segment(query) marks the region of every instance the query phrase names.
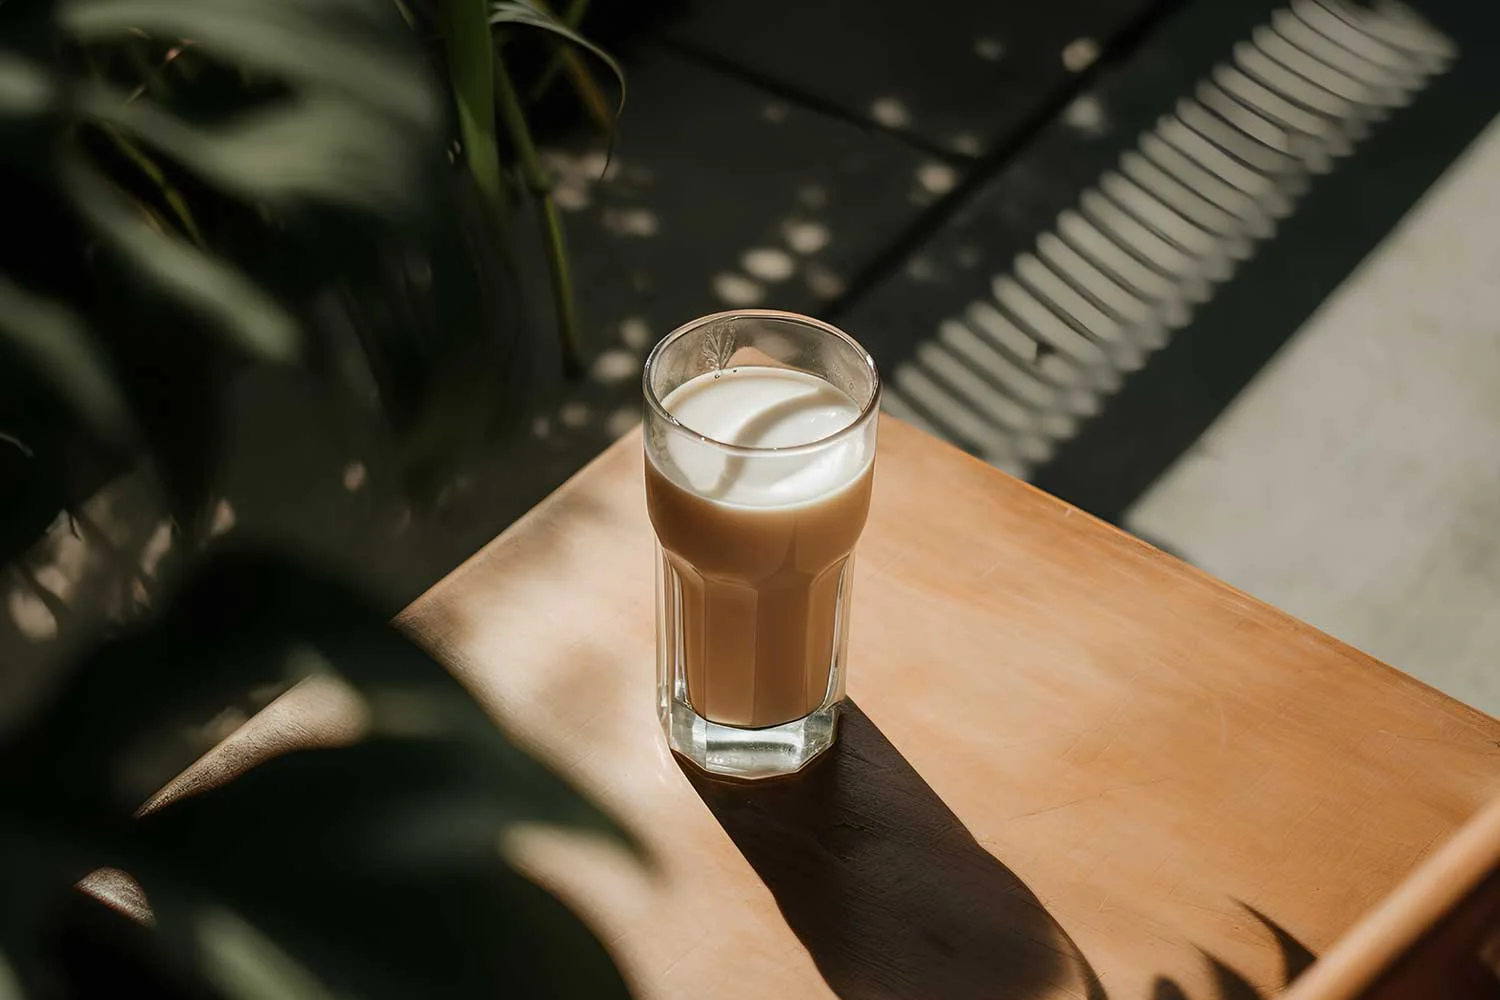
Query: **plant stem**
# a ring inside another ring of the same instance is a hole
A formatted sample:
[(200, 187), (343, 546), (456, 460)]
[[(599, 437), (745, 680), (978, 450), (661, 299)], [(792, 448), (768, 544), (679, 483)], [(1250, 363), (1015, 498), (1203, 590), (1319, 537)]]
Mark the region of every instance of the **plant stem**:
[[(570, 28), (577, 30), (588, 9), (590, 0), (572, 0), (562, 16), (563, 22)], [(545, 8), (545, 0), (540, 1)]]
[(566, 74), (576, 93), (589, 115), (602, 132), (611, 133), (615, 126), (615, 114), (614, 109), (581, 55), (573, 49), (566, 49), (560, 54)]
[(555, 313), (563, 348), (565, 371), (575, 376), (583, 371), (583, 353), (578, 327), (562, 218), (551, 193), (551, 179), (541, 162), (527, 123), (521, 101), (502, 58), (497, 52), (494, 58), (494, 79), (500, 117), (514, 149), (522, 179), (529, 191), (542, 205), (546, 257), (550, 275)]
[(444, 0), (445, 32), (451, 83), (458, 113), (461, 139), (466, 160), (482, 197), (503, 224), (506, 212), (505, 200), (495, 133), (494, 58), (486, 0)]
[[(559, 45), (556, 52), (528, 95), (528, 101), (534, 103), (544, 95), (562, 68), (569, 55), (577, 56), (565, 45)], [(560, 20), (569, 28), (577, 30), (588, 9), (590, 0), (572, 0)], [(537, 0), (538, 7), (548, 14), (552, 13), (550, 6), (543, 0)], [(590, 75), (590, 84), (594, 83)]]
[(555, 311), (564, 350), (563, 358), (565, 373), (572, 378), (582, 374), (584, 369), (583, 349), (575, 311), (574, 297), (561, 213), (550, 193), (541, 198), (543, 214), (546, 257), (551, 277)]

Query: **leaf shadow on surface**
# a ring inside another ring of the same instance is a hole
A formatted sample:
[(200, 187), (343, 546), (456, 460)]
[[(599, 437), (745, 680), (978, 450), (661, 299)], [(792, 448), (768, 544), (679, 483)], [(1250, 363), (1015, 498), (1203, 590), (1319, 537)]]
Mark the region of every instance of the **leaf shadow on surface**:
[[(1251, 905), (1241, 902), (1241, 906), (1271, 933), (1282, 961), (1281, 985), (1276, 992), (1286, 987), (1315, 961), (1316, 955), (1285, 928), (1268, 916)], [(1211, 970), (1215, 987), (1212, 994), (1213, 1000), (1263, 1000), (1267, 995), (1258, 990), (1247, 978), (1212, 954), (1201, 952)], [(1166, 977), (1158, 977), (1154, 982), (1151, 995), (1152, 1000), (1190, 1000), (1190, 995), (1176, 981)]]
[[(844, 1000), (880, 997), (1031, 998), (1068, 988), (1090, 1000), (1108, 998), (1098, 975), (1066, 931), (1018, 876), (986, 850), (857, 705), (846, 701), (837, 744), (796, 777), (756, 784), (715, 779), (679, 758), (679, 767), (773, 895), (783, 914), (832, 990)], [(1288, 930), (1253, 906), (1239, 904), (1271, 934), (1281, 959), (1283, 987), (1302, 973), (1317, 957)], [(1214, 987), (1203, 1000), (1262, 1000), (1264, 994), (1242, 974), (1212, 954), (1203, 951)], [(1161, 975), (1153, 984), (1150, 1000), (1197, 1000), (1172, 979)]]
[(1070, 987), (1092, 1000), (1106, 997), (1096, 974), (1068, 935), (1019, 877), (981, 846), (951, 810), (853, 701), (846, 702), (838, 742), (824, 757), (793, 778), (755, 785), (716, 780), (679, 761), (694, 788), (773, 894), (780, 909), (833, 991), (845, 1000), (912, 997), (979, 998), (1040, 996), (1057, 987)]

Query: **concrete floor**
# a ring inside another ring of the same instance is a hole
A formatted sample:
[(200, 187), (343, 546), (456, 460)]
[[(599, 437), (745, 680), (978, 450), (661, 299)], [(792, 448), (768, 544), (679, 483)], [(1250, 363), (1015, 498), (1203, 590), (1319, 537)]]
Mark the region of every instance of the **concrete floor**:
[(1171, 548), (1200, 567), (1484, 711), (1500, 715), (1500, 122), (1498, 118), (1268, 365), (1195, 446), (1128, 513), (1125, 526)]

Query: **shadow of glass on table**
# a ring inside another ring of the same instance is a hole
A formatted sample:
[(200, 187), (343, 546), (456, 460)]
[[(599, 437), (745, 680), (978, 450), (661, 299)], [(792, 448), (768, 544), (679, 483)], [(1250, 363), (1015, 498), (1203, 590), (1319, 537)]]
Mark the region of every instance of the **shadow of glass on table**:
[(1106, 996), (1094, 972), (1067, 934), (1020, 879), (978, 843), (950, 809), (857, 706), (847, 702), (838, 741), (826, 755), (795, 777), (761, 784), (721, 781), (679, 761), (690, 782), (773, 894), (790, 927), (806, 947), (829, 986), (844, 1000), (942, 997), (951, 1000), (1036, 997), (1065, 986), (1093, 1000)]

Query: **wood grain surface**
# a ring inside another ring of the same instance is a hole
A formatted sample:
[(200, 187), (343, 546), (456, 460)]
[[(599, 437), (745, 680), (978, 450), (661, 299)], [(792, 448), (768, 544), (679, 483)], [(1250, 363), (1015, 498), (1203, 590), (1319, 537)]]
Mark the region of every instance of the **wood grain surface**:
[[(407, 610), (399, 620), (452, 667), (496, 718), (633, 828), (656, 859), (650, 871), (597, 842), (536, 829), (514, 838), (529, 871), (575, 906), (602, 936), (640, 997), (973, 997), (1248, 998), (1278, 990), (1500, 790), (1500, 723), (909, 427), (888, 419), (882, 428), (872, 512), (858, 555), (849, 684), (853, 704), (839, 746), (801, 777), (768, 785), (721, 784), (687, 772), (667, 753), (655, 718), (651, 531), (645, 516), (639, 436), (629, 435)], [(195, 770), (209, 775), (219, 754), (237, 763), (282, 741), (306, 741), (349, 711), (335, 696), (307, 686), (291, 692)]]
[(1494, 1000), (1500, 996), (1500, 801), (1493, 800), (1428, 858), (1378, 905), (1366, 913), (1286, 994), (1285, 1000), (1425, 1000), (1432, 997), (1472, 1000)]

